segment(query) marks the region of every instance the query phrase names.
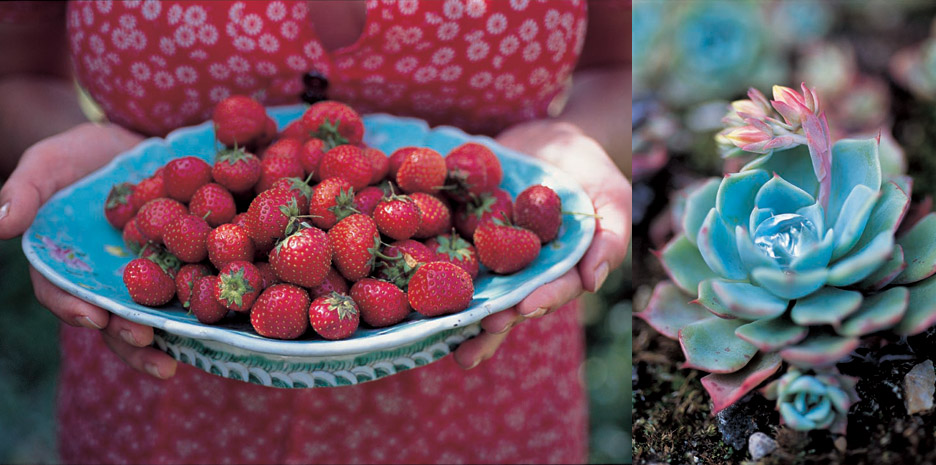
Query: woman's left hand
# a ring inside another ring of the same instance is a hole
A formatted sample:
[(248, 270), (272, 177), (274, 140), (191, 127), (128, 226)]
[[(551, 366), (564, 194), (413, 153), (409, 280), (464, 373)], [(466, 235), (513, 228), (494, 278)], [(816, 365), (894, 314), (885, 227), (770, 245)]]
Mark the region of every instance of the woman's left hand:
[(585, 291), (594, 292), (600, 288), (612, 270), (621, 265), (627, 253), (631, 230), (631, 187), (624, 175), (598, 143), (584, 134), (575, 125), (558, 121), (540, 120), (521, 124), (508, 129), (496, 138), (500, 144), (540, 159), (560, 168), (580, 184), (593, 203), (598, 217), (595, 235), (589, 248), (577, 265), (559, 278), (537, 289), (516, 306), (489, 316), (481, 321), (482, 333), (460, 345), (454, 354), (455, 361), (465, 369), (470, 369), (492, 356), (514, 326), (528, 319), (542, 317), (576, 298)]

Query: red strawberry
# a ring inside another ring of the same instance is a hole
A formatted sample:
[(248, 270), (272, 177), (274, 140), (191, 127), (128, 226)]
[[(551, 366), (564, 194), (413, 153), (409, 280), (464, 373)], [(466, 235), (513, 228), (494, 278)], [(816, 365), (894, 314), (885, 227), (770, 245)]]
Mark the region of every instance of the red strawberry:
[(234, 224), (222, 224), (210, 232), (206, 240), (209, 260), (216, 268), (220, 269), (227, 263), (234, 261), (249, 261), (253, 260), (255, 253), (255, 247), (246, 230)]
[(456, 201), (464, 202), (485, 192), (491, 192), (499, 186), (503, 176), (501, 165), (496, 155), (487, 147), (481, 144), (473, 142), (468, 142), (457, 147), (449, 152), (445, 159), (448, 174), (447, 179), (454, 190), (447, 191), (448, 195)]
[(409, 193), (420, 192), (433, 193), (437, 192), (444, 186), (447, 171), (444, 158), (433, 149), (422, 147), (412, 151), (405, 157), (396, 174), (396, 182), (403, 191)]
[(305, 181), (299, 178), (293, 177), (288, 178), (282, 178), (276, 181), (271, 187), (271, 189), (285, 189), (291, 193), (296, 202), (300, 215), (307, 215), (309, 211), (309, 202), (312, 196), (313, 188)]
[(168, 224), (163, 235), (163, 240), (168, 250), (183, 262), (190, 263), (197, 263), (208, 257), (206, 242), (212, 228), (203, 218), (190, 214), (180, 216)]
[(394, 151), (388, 158), (388, 174), (391, 179), (395, 181), (399, 170), (404, 161), (410, 154), (421, 150), (421, 147), (411, 146), (405, 146)]
[(410, 280), (407, 294), (408, 300), (413, 309), (422, 315), (431, 317), (445, 314), (458, 312), (469, 307), (474, 291), (473, 282), (468, 272), (453, 264), (443, 261), (427, 263), (417, 269)]
[(239, 213), (231, 220), (231, 224), (234, 224), (244, 229), (245, 233), (247, 230), (247, 216), (246, 212), (242, 212), (244, 213)]
[(144, 237), (148, 240), (159, 244), (163, 244), (163, 234), (168, 224), (177, 218), (188, 213), (187, 208), (181, 203), (175, 200), (167, 198), (160, 198), (149, 201), (140, 208), (136, 218), (137, 227)]
[(298, 119), (288, 124), (279, 134), (279, 137), (284, 138), (295, 138), (304, 141), (308, 140), (311, 136), (309, 132), (303, 124), (301, 119)]
[(290, 192), (282, 189), (270, 189), (260, 193), (251, 203), (247, 211), (248, 234), (258, 249), (266, 249), (270, 247), (278, 240), (286, 237), (286, 229), (292, 219), (300, 214), (297, 203)]
[(390, 161), (386, 154), (378, 149), (369, 147), (364, 147), (362, 151), (364, 155), (371, 163), (371, 170), (372, 176), (369, 184), (377, 184), (387, 177), (389, 170)]
[(513, 209), (512, 197), (508, 192), (497, 187), (491, 192), (483, 193), (469, 202), (458, 207), (454, 215), (453, 221), (458, 233), (471, 239), (479, 224), (490, 221), (496, 218), (505, 221), (512, 221)]
[(215, 290), (219, 281), (217, 276), (209, 275), (196, 279), (192, 287), (189, 308), (196, 317), (199, 322), (206, 324), (213, 324), (218, 322), (225, 317), (228, 311), (217, 299), (215, 295)]
[(531, 231), (495, 220), (480, 225), (476, 231), (473, 240), (481, 263), (495, 273), (504, 274), (512, 273), (526, 267), (538, 256), (541, 247), (539, 237)]
[(262, 288), (265, 289), (273, 285), (281, 282), (273, 270), (272, 265), (267, 262), (255, 262), (254, 264), (260, 272), (263, 281)]
[(300, 287), (289, 284), (276, 284), (263, 290), (255, 302), (250, 313), (250, 321), (255, 331), (265, 337), (281, 339), (295, 339), (304, 334), (308, 328), (309, 324), (308, 310), (310, 305), (310, 301), (307, 292)]
[(116, 229), (122, 231), (125, 225), (136, 215), (137, 211), (134, 207), (131, 199), (134, 189), (134, 185), (130, 183), (125, 182), (114, 185), (111, 189), (106, 200), (104, 209), (105, 217), (109, 224)]
[(180, 260), (163, 246), (148, 242), (144, 246), (139, 253), (139, 258), (145, 258), (155, 262), (174, 279), (181, 268), (182, 264)]
[(429, 194), (416, 192), (408, 196), (415, 202), (421, 213), (421, 219), (420, 226), (414, 236), (417, 238), (428, 238), (443, 234), (451, 230), (452, 226), (452, 216), (450, 208), (447, 203), (438, 197)]
[(412, 310), (405, 294), (400, 288), (389, 282), (370, 278), (366, 278), (354, 283), (350, 290), (350, 297), (357, 303), (360, 313), (360, 318), (367, 324), (373, 327), (384, 327), (393, 325), (402, 321)]
[(167, 193), (169, 197), (182, 202), (188, 202), (196, 190), (200, 187), (212, 181), (212, 166), (198, 157), (190, 156), (185, 157), (174, 159), (168, 162), (163, 176)]
[(123, 281), (126, 286), (133, 301), (139, 304), (154, 307), (166, 304), (175, 296), (176, 290), (174, 279), (160, 264), (147, 258), (137, 258), (129, 262), (123, 272)]
[(337, 293), (317, 297), (311, 304), (309, 310), (309, 320), (316, 333), (326, 339), (333, 340), (349, 338), (359, 326), (360, 316), (356, 303), (351, 297)]
[(358, 113), (346, 104), (333, 101), (321, 101), (310, 106), (301, 117), (302, 124), (312, 135), (324, 140), (329, 148), (344, 144), (358, 144), (362, 141), (364, 130), (363, 123)]
[(267, 116), (264, 127), (264, 132), (250, 144), (247, 146), (259, 150), (268, 146), (278, 137), (278, 130), (276, 122), (271, 117)]
[(261, 174), (257, 183), (254, 187), (255, 192), (259, 193), (271, 188), (274, 183), (279, 179), (292, 177), (299, 178), (303, 178), (305, 174), (303, 169), (296, 157), (278, 156), (271, 155), (261, 159)]
[(231, 192), (241, 193), (250, 191), (259, 180), (261, 173), (261, 163), (258, 157), (241, 149), (229, 149), (218, 152), (212, 170), (212, 176), (215, 181), (226, 188)]
[(354, 209), (363, 214), (373, 217), (374, 210), (384, 197), (386, 194), (382, 188), (375, 186), (367, 186), (355, 195), (353, 205)]
[(321, 181), (319, 170), (319, 166), (326, 152), (325, 143), (323, 140), (316, 138), (310, 138), (303, 143), (298, 155), (300, 163), (307, 175), (312, 174), (314, 180)]
[(354, 214), (336, 223), (337, 224), (327, 232), (334, 251), (333, 261), (339, 272), (350, 281), (357, 281), (369, 275), (373, 269), (375, 257), (379, 253), (380, 245), (380, 235), (372, 218), (362, 214)]
[(313, 299), (334, 292), (347, 295), (349, 292), (349, 287), (347, 282), (344, 278), (334, 267), (330, 267), (328, 272), (325, 278), (320, 285), (309, 289)]
[(322, 180), (337, 177), (342, 177), (348, 180), (356, 191), (361, 190), (370, 183), (372, 175), (371, 161), (364, 155), (359, 147), (345, 144), (337, 146), (326, 152), (319, 165), (318, 173)]
[(445, 234), (428, 239), (425, 244), (435, 255), (438, 261), (446, 261), (455, 264), (468, 272), (473, 280), (479, 275), (479, 264), (476, 249), (467, 241), (456, 234)]
[(309, 213), (312, 217), (312, 222), (315, 226), (324, 230), (330, 229), (339, 221), (356, 212), (354, 208), (354, 190), (349, 181), (340, 177), (325, 180), (315, 186), (309, 207)]
[(239, 312), (249, 312), (255, 301), (263, 289), (263, 278), (259, 269), (249, 261), (231, 261), (219, 269), (218, 278), (214, 291), (214, 297), (224, 308)]
[(299, 161), (299, 156), (303, 141), (295, 138), (280, 138), (274, 142), (265, 150), (263, 152), (260, 158), (263, 159), (270, 157), (282, 157), (294, 160), (297, 164)]
[(329, 237), (324, 231), (314, 227), (304, 227), (297, 232), (280, 241), (270, 253), (269, 260), (277, 277), (286, 282), (309, 288), (319, 286), (323, 281), (331, 266), (333, 252)]
[(388, 281), (405, 290), (412, 275), (416, 268), (425, 263), (436, 261), (435, 254), (424, 244), (413, 239), (394, 242), (382, 249), (382, 257), (377, 260), (375, 276), (383, 280)]
[(142, 235), (137, 226), (137, 221), (135, 217), (128, 221), (122, 230), (122, 238), (124, 243), (132, 253), (137, 254), (143, 247), (147, 243), (147, 239)]
[(421, 213), (416, 203), (410, 197), (393, 195), (380, 202), (374, 210), (373, 217), (379, 231), (383, 234), (395, 240), (404, 240), (413, 237), (421, 226)]
[(200, 187), (193, 195), (189, 203), (189, 210), (191, 214), (204, 218), (210, 226), (214, 227), (231, 222), (236, 213), (236, 206), (235, 201), (231, 193), (221, 185), (216, 183), (209, 183)]
[(215, 127), (216, 137), (218, 141), (227, 146), (245, 146), (265, 133), (267, 125), (267, 115), (263, 106), (257, 101), (249, 97), (241, 95), (233, 95), (219, 102), (213, 112), (212, 119)]
[(181, 267), (175, 278), (176, 294), (183, 307), (190, 308), (190, 300), (194, 283), (198, 278), (210, 275), (210, 270), (203, 264), (186, 264)]
[(163, 176), (165, 169), (161, 168), (153, 175), (137, 183), (130, 197), (134, 209), (139, 210), (145, 203), (158, 198), (168, 197)]
[(539, 237), (542, 243), (550, 242), (558, 236), (559, 229), (562, 223), (562, 214), (561, 199), (555, 191), (545, 185), (535, 185), (529, 187), (518, 195), (514, 205), (513, 220), (517, 226), (531, 230)]

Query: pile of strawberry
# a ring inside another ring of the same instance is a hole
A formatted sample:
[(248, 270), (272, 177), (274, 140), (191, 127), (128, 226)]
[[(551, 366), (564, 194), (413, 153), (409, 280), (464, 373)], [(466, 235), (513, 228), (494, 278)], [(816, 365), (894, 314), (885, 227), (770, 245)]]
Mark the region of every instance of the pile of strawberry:
[(531, 186), (515, 199), (499, 187), (503, 172), (497, 157), (483, 144), (465, 143), (444, 156), (429, 147), (403, 147), (388, 156), (362, 142), (365, 127), (356, 111), (335, 100), (316, 103), (280, 132), (261, 104), (246, 96), (233, 96), (219, 103), (212, 116), (217, 140), (223, 146), (212, 164), (191, 156), (173, 159), (141, 182), (114, 185), (106, 201), (105, 215), (110, 225), (122, 231), (125, 244), (139, 256), (127, 265), (122, 278), (134, 302), (149, 306), (163, 306), (175, 297), (204, 324), (247, 316), (258, 335), (289, 340), (305, 335), (310, 325), (322, 339), (347, 339), (361, 323), (374, 328), (398, 324), (414, 311), (429, 317), (461, 311), (470, 305), (480, 265), (502, 275), (523, 269), (538, 256), (541, 245), (556, 238), (561, 222), (560, 199), (546, 186)]

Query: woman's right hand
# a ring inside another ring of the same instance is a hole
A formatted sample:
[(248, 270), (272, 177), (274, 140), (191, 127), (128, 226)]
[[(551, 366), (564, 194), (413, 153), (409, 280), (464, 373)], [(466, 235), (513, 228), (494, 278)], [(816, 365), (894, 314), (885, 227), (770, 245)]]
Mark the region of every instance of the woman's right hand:
[[(143, 140), (142, 136), (112, 124), (84, 123), (34, 144), (23, 153), (16, 168), (0, 191), (0, 241), (22, 235), (33, 221), (39, 208), (56, 192), (103, 166), (119, 154)], [(81, 300), (55, 286), (32, 267), (30, 273), (37, 300), (65, 324), (100, 330), (108, 347), (133, 368), (160, 378), (170, 378), (176, 371), (176, 361), (166, 354), (150, 346), (153, 341), (153, 329), (127, 320)]]

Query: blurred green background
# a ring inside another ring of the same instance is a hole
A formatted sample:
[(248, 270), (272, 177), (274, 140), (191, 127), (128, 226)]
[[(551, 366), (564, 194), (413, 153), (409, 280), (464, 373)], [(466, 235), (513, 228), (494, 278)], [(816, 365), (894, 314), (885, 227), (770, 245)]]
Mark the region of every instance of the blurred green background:
[[(28, 263), (17, 239), (0, 242), (0, 321), (0, 442), (0, 463), (9, 464), (42, 463), (59, 463), (55, 446), (54, 400), (59, 363), (57, 319), (39, 305), (34, 297), (28, 271)], [(609, 276), (606, 286), (597, 294), (586, 296), (588, 302), (585, 320), (588, 339), (588, 357), (583, 367), (590, 395), (591, 445), (590, 462), (595, 463), (629, 463), (631, 456), (630, 368), (631, 364), (631, 304), (623, 299), (630, 286), (630, 260)]]

